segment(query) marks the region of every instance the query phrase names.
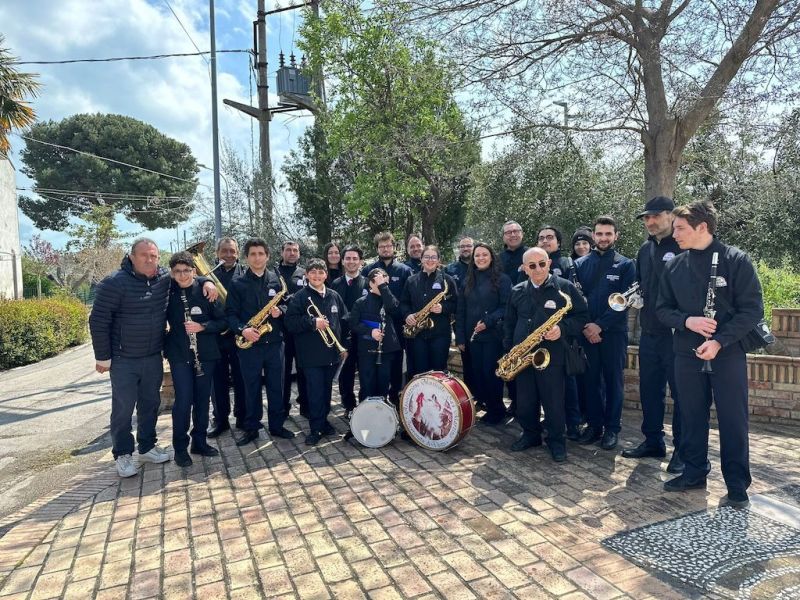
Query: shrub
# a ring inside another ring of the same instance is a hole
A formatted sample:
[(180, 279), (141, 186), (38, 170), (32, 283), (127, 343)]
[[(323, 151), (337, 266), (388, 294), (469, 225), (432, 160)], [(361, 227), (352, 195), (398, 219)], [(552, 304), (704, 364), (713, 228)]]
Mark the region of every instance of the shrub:
[(773, 308), (795, 308), (800, 307), (800, 274), (788, 265), (778, 268), (769, 267), (762, 260), (756, 265), (763, 292), (765, 311), (765, 316), (767, 323), (771, 323), (771, 313)]
[(49, 299), (11, 300), (0, 301), (0, 370), (33, 363), (54, 355), (68, 347), (83, 343), (87, 338), (87, 327), (88, 309), (74, 298), (63, 296)]

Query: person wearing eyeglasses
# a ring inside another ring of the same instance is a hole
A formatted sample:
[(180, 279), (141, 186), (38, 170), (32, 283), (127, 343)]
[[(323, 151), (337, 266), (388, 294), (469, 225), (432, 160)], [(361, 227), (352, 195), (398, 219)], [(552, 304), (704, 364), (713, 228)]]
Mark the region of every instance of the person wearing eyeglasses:
[(522, 268), (522, 258), (528, 247), (523, 245), (524, 233), (520, 224), (515, 221), (509, 220), (503, 226), (502, 232), (504, 249), (499, 253), (499, 255), (504, 271), (509, 277), (514, 284), (526, 279), (525, 274)]
[[(538, 232), (537, 246), (546, 251), (551, 261), (551, 274), (568, 280), (574, 284), (577, 280), (577, 273), (574, 261), (571, 257), (561, 255), (562, 233), (558, 228), (552, 225), (543, 225)], [(580, 436), (580, 429), (583, 418), (580, 406), (577, 378), (573, 374), (565, 377), (565, 398), (567, 433), (567, 439), (574, 441), (578, 440)]]
[[(400, 298), (407, 281), (414, 274), (410, 267), (395, 258), (395, 240), (393, 234), (387, 231), (376, 234), (374, 241), (378, 255), (378, 260), (362, 268), (362, 275), (367, 276), (374, 268), (380, 268), (386, 271), (389, 277), (388, 286), (395, 298)], [(399, 405), (399, 399), (403, 386), (403, 361), (401, 357), (392, 363), (391, 382), (389, 393), (389, 398), (395, 405)], [(399, 315), (394, 322), (396, 331), (401, 332), (403, 325), (403, 318)], [(407, 353), (408, 372), (413, 371), (411, 353)], [(401, 334), (400, 340), (402, 347), (406, 348), (405, 339)]]
[[(218, 336), (228, 325), (220, 302), (211, 302), (203, 295), (201, 285), (196, 279), (194, 259), (189, 252), (183, 251), (172, 255), (169, 263), (172, 280), (167, 309), (167, 319), (169, 329), (164, 341), (164, 354), (169, 362), (175, 394), (175, 399), (172, 410), (174, 460), (177, 465), (183, 467), (191, 466), (193, 462), (189, 453), (210, 457), (217, 456), (219, 451), (207, 443), (207, 436), (212, 380), (216, 364), (220, 358)], [(195, 336), (196, 344), (193, 349), (190, 341), (190, 333)], [(190, 438), (189, 432), (190, 422), (192, 426)]]
[(472, 261), (472, 257), (474, 245), (473, 239), (469, 237), (464, 237), (459, 242), (457, 250), (457, 258), (445, 267), (445, 272), (451, 276), (456, 281), (460, 288), (463, 288), (466, 278), (468, 269)]
[(613, 311), (607, 300), (612, 293), (622, 293), (630, 288), (636, 277), (635, 262), (616, 251), (615, 244), (619, 237), (616, 222), (611, 216), (600, 216), (595, 221), (593, 231), (595, 247), (590, 253), (576, 261), (578, 279), (588, 303), (590, 318), (579, 339), (585, 350), (588, 361), (587, 371), (578, 378), (587, 407), (587, 425), (577, 442), (584, 445), (593, 444), (599, 440), (602, 449), (609, 450), (616, 448), (620, 429), (624, 387), (623, 373), (627, 355), (628, 335), (627, 311)]
[(413, 327), (417, 324), (415, 314), (424, 307), (447, 286), (447, 293), (441, 301), (433, 305), (430, 316), (434, 326), (423, 330), (414, 337), (406, 341), (412, 360), (414, 371), (409, 370), (409, 377), (431, 370), (446, 371), (451, 337), (451, 315), (455, 314), (457, 306), (457, 284), (452, 277), (444, 273), (440, 266), (440, 254), (437, 246), (429, 245), (424, 248), (422, 256), (422, 271), (409, 278), (401, 296), (401, 311), (406, 324)]
[(543, 248), (530, 248), (523, 256), (523, 269), (529, 279), (513, 287), (504, 318), (503, 325), (504, 336), (503, 344), (506, 351), (521, 343), (567, 304), (562, 292), (570, 297), (572, 308), (554, 325), (545, 333), (539, 348), (546, 349), (550, 355), (550, 364), (541, 370), (530, 366), (517, 374), (517, 407), (515, 416), (522, 429), (522, 435), (511, 445), (511, 450), (516, 452), (543, 445), (541, 416), (542, 408), (545, 416), (544, 427), (547, 433), (547, 444), (554, 462), (564, 462), (567, 457), (565, 433), (564, 379), (565, 375), (565, 346), (561, 338), (569, 336), (579, 336), (588, 318), (586, 301), (571, 282), (550, 274), (551, 259)]

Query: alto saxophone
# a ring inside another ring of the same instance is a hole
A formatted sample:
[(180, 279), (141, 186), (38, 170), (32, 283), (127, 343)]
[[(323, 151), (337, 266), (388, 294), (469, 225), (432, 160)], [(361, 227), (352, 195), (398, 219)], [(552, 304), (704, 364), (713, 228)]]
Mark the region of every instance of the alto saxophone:
[[(257, 313), (247, 322), (246, 328), (250, 327), (254, 328), (258, 331), (259, 335), (263, 335), (272, 331), (272, 325), (269, 321), (271, 310), (280, 302), (287, 292), (287, 288), (284, 278), (279, 276), (281, 284), (281, 290)], [(236, 336), (235, 342), (237, 347), (244, 349), (250, 348), (254, 343), (247, 340), (242, 334)]]
[(444, 289), (433, 297), (422, 309), (414, 314), (416, 322), (414, 326), (404, 325), (403, 330), (403, 335), (407, 338), (415, 338), (422, 330), (433, 328), (433, 321), (430, 315), (432, 307), (442, 301), (448, 293), (448, 284), (446, 278), (444, 281)]
[(545, 348), (537, 348), (544, 338), (545, 333), (558, 323), (573, 306), (569, 295), (559, 291), (560, 295), (565, 299), (566, 305), (555, 312), (550, 318), (531, 333), (521, 342), (512, 348), (509, 352), (499, 359), (496, 375), (505, 381), (511, 381), (522, 371), (531, 365), (538, 370), (544, 370), (550, 363), (550, 352)]

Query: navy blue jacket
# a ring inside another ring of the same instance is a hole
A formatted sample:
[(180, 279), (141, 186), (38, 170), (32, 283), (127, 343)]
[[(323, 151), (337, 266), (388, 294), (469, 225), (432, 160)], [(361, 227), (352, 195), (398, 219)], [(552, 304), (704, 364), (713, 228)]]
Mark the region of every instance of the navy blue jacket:
[[(90, 330), (95, 357), (97, 361), (108, 360), (116, 357), (141, 358), (162, 352), (166, 322), (166, 311), (171, 278), (168, 269), (159, 266), (154, 277), (148, 278), (134, 271), (130, 258), (126, 255), (123, 259), (119, 270), (103, 279), (97, 286), (97, 292), (89, 319)], [(203, 277), (198, 279), (201, 285), (209, 280)]]
[(173, 280), (170, 288), (167, 312), (167, 318), (170, 328), (166, 335), (164, 343), (164, 355), (169, 360), (186, 362), (194, 360), (189, 347), (189, 339), (184, 327), (185, 315), (185, 308), (182, 298), (182, 291), (185, 291), (186, 297), (192, 320), (205, 326), (205, 330), (197, 334), (198, 355), (199, 361), (208, 361), (220, 359), (220, 353), (217, 341), (218, 334), (228, 327), (223, 308), (219, 301), (212, 303), (203, 295), (202, 287), (196, 279), (189, 288), (182, 288)]
[(444, 290), (445, 280), (448, 287), (448, 293), (441, 302), (443, 311), (439, 314), (430, 313), (433, 322), (433, 328), (424, 330), (416, 336), (423, 339), (444, 336), (450, 338), (451, 334), (450, 321), (455, 314), (457, 307), (458, 289), (455, 280), (438, 268), (437, 270), (430, 274), (423, 272), (414, 275), (407, 281), (400, 300), (401, 310), (403, 320), (408, 316), (419, 311), (438, 294)]
[(577, 271), (571, 258), (561, 254), (561, 250), (557, 250), (554, 252), (548, 254), (551, 261), (550, 273), (568, 280), (574, 283), (574, 278), (576, 277)]
[[(248, 269), (243, 276), (232, 281), (228, 294), (225, 307), (225, 313), (230, 330), (240, 335), (250, 319), (264, 307), (281, 289), (281, 282), (275, 273), (268, 270), (260, 277)], [(276, 343), (282, 342), (284, 337), (282, 317), (276, 318), (268, 317), (272, 327), (272, 331), (261, 336), (255, 344)], [(285, 312), (286, 306), (285, 295), (278, 306)]]
[(307, 284), (306, 275), (306, 270), (298, 264), (294, 265), (287, 265), (281, 262), (274, 267), (274, 273), (284, 279), (287, 285), (288, 293), (287, 303), (293, 294), (304, 288)]
[(522, 264), (522, 260), (524, 253), (528, 250), (527, 246), (522, 245), (515, 250), (510, 250), (506, 247), (498, 254), (501, 261), (504, 273), (511, 279), (513, 285), (522, 281), (527, 280), (527, 275), (520, 268)]
[(400, 305), (387, 284), (379, 286), (380, 296), (369, 293), (356, 301), (350, 313), (350, 326), (352, 330), (358, 337), (358, 353), (373, 353), (377, 348), (378, 342), (373, 339), (371, 334), (372, 330), (380, 327), (381, 318), (380, 309), (384, 308), (384, 338), (382, 346), (382, 352), (387, 353), (401, 350), (400, 332), (392, 321), (400, 319)]
[(395, 297), (399, 299), (402, 295), (406, 282), (413, 274), (412, 270), (405, 264), (393, 258), (388, 266), (380, 259), (362, 268), (362, 274), (366, 277), (373, 268), (380, 268), (386, 271), (389, 276), (389, 287)]
[(449, 275), (457, 282), (460, 291), (463, 288), (470, 263), (469, 261), (465, 263), (461, 259), (457, 259), (446, 266), (444, 270)]
[(626, 291), (634, 283), (636, 275), (635, 264), (632, 260), (621, 255), (612, 248), (602, 254), (595, 249), (585, 256), (580, 258), (576, 261), (577, 274), (584, 295), (588, 303), (589, 315), (589, 321), (598, 325), (602, 331), (615, 332), (627, 332), (627, 311), (618, 312), (611, 309), (608, 303), (609, 296), (613, 293)]
[[(367, 278), (359, 273), (356, 277), (352, 279), (352, 283), (348, 284), (346, 274), (334, 280), (329, 287), (337, 292), (342, 298), (348, 311), (351, 311), (356, 301), (362, 297), (369, 293)], [(340, 340), (351, 351), (354, 347), (351, 332), (348, 320), (342, 322), (342, 333), (344, 339)], [(344, 343), (346, 339), (349, 343)]]
[(408, 257), (404, 264), (412, 270), (412, 274), (418, 273), (422, 270), (422, 266), (421, 259), (411, 258), (413, 257)]
[(559, 291), (569, 295), (573, 306), (558, 324), (562, 334), (561, 339), (554, 341), (543, 340), (539, 347), (547, 349), (550, 353), (551, 365), (564, 365), (564, 340), (580, 335), (588, 319), (587, 302), (571, 282), (556, 276), (550, 275), (537, 289), (529, 279), (513, 287), (503, 322), (504, 336), (503, 346), (507, 350), (520, 343), (545, 322), (559, 309), (563, 308), (566, 303)]
[(640, 322), (643, 333), (653, 335), (662, 335), (671, 334), (671, 328), (661, 323), (656, 314), (656, 306), (658, 298), (660, 282), (666, 264), (683, 251), (671, 235), (658, 242), (654, 236), (650, 236), (639, 249), (636, 260), (637, 277), (644, 302), (643, 307), (640, 312)]
[(325, 345), (315, 326), (315, 318), (309, 315), (310, 300), (329, 321), (330, 327), (338, 341), (344, 346), (342, 342), (342, 324), (348, 317), (348, 312), (341, 297), (338, 293), (330, 288), (326, 288), (324, 297), (310, 286), (307, 286), (293, 295), (288, 305), (285, 317), (285, 324), (287, 329), (294, 337), (298, 367), (303, 368), (329, 366), (339, 363), (340, 357), (339, 351), (335, 347), (330, 348)]
[(232, 281), (244, 275), (247, 269), (244, 265), (237, 261), (232, 269), (228, 270), (222, 265), (221, 265), (213, 271), (215, 275), (226, 290), (227, 291)]
[(473, 288), (467, 291), (464, 283), (460, 289), (455, 325), (455, 337), (457, 346), (464, 344), (470, 339), (478, 321), (483, 321), (487, 329), (477, 334), (474, 339), (475, 343), (487, 341), (492, 338), (502, 340), (503, 335), (502, 322), (511, 293), (512, 285), (507, 275), (501, 272), (497, 287), (492, 284), (488, 270), (482, 271), (475, 269), (475, 284)]
[(686, 328), (685, 321), (689, 316), (702, 316), (708, 290), (713, 252), (719, 252), (715, 308), (717, 328), (711, 339), (718, 341), (722, 347), (717, 358), (743, 352), (739, 341), (753, 329), (763, 316), (763, 301), (762, 290), (755, 270), (748, 256), (737, 248), (723, 244), (715, 239), (706, 250), (690, 250), (679, 255), (666, 264), (656, 307), (657, 316), (664, 325), (674, 329), (673, 348), (676, 353), (693, 356), (696, 348), (705, 341), (702, 336)]

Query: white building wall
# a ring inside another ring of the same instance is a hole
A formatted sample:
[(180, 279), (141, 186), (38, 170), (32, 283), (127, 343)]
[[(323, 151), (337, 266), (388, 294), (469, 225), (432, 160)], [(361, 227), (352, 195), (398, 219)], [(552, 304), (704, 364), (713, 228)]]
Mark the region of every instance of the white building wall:
[(15, 183), (15, 173), (9, 161), (0, 159), (0, 298), (22, 298), (22, 273), (16, 188)]

